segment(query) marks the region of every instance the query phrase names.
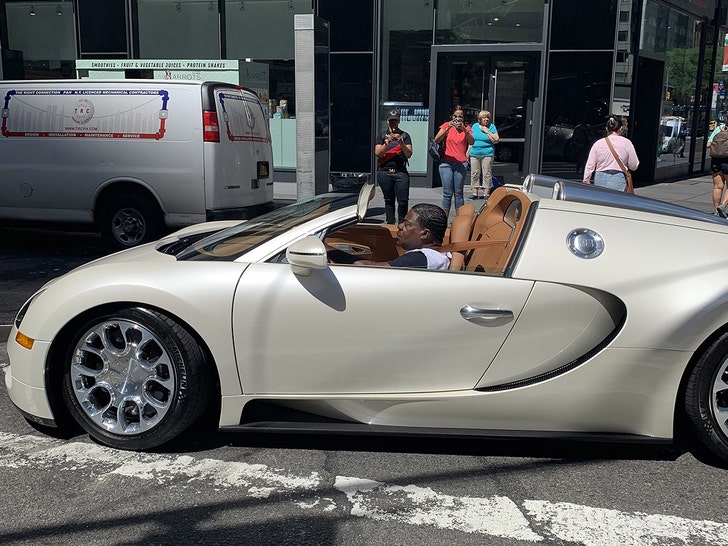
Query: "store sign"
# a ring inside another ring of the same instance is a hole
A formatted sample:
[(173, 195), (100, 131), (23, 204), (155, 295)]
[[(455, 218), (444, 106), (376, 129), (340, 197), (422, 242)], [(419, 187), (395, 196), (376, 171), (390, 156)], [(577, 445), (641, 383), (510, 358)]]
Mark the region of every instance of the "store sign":
[(215, 81), (225, 82), (248, 87), (256, 92), (261, 102), (267, 106), (269, 97), (269, 68), (267, 64), (235, 60), (150, 60), (138, 59), (108, 60), (81, 59), (76, 61), (77, 78), (82, 79), (126, 79), (128, 71), (144, 71), (151, 78), (156, 80)]

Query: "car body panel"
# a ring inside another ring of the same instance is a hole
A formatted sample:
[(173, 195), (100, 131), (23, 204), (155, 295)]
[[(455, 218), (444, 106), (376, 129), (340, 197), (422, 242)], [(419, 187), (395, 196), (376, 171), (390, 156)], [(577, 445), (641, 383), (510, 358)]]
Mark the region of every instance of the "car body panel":
[[(704, 341), (706, 332), (713, 332), (728, 321), (728, 254), (714, 251), (723, 245), (728, 232), (727, 227), (660, 215), (647, 215), (632, 211), (621, 211), (621, 216), (602, 207), (587, 204), (543, 200), (513, 271), (513, 277), (549, 279), (553, 282), (594, 286), (621, 298), (628, 310), (625, 326), (611, 346), (681, 350), (694, 350)], [(589, 228), (600, 234), (604, 241), (604, 252), (596, 258), (589, 260), (576, 257), (569, 251), (566, 241), (568, 234), (575, 228)]]
[[(335, 266), (303, 276), (296, 276), (286, 264), (253, 264), (246, 271), (239, 286), (233, 313), (236, 352), (245, 393), (357, 393), (424, 392), (472, 389), (496, 354), (521, 311), (533, 284), (488, 276), (390, 268), (365, 268), (353, 266)], [(460, 314), (461, 307), (495, 293), (499, 295), (496, 307), (511, 310), (514, 318), (483, 327), (467, 321)], [(438, 317), (434, 320), (418, 321), (418, 316)]]
[[(155, 251), (154, 244), (148, 244), (97, 260), (78, 268), (71, 274), (60, 277), (39, 294), (23, 320), (22, 332), (37, 341), (50, 342), (58, 335), (62, 327), (74, 318), (80, 316), (89, 310), (105, 306), (130, 307), (142, 305), (164, 310), (185, 323), (203, 339), (218, 363), (222, 390), (227, 394), (240, 393), (240, 380), (237, 373), (231, 335), (231, 302), (235, 287), (248, 264), (233, 262), (177, 262), (174, 258)], [(43, 373), (35, 373), (31, 387), (43, 387)]]
[[(587, 355), (621, 326), (627, 311), (619, 300), (607, 294), (556, 284), (538, 282), (535, 286), (508, 339), (476, 387), (480, 389), (536, 377), (563, 367)], [(499, 301), (501, 294), (495, 293), (492, 298)]]
[(690, 353), (674, 351), (647, 351), (632, 349), (607, 349), (597, 358), (560, 376), (535, 384), (503, 391), (489, 392), (470, 390), (443, 392), (379, 395), (255, 395), (224, 398), (220, 426), (233, 426), (238, 424), (245, 405), (260, 399), (314, 415), (347, 422), (389, 426), (404, 430), (409, 428), (467, 430), (495, 434), (504, 431), (532, 432), (536, 431), (572, 434), (594, 433), (638, 435), (653, 439), (673, 438), (675, 398), (685, 364), (690, 358)]
[(44, 379), (45, 371), (44, 367), (33, 366), (33, 362), (46, 360), (50, 346), (49, 342), (36, 341), (31, 351), (14, 342), (18, 329), (13, 325), (8, 339), (7, 350), (9, 358), (13, 364), (13, 369), (5, 374), (5, 384), (11, 399), (16, 406), (26, 413), (45, 420), (52, 420), (54, 416), (47, 398)]

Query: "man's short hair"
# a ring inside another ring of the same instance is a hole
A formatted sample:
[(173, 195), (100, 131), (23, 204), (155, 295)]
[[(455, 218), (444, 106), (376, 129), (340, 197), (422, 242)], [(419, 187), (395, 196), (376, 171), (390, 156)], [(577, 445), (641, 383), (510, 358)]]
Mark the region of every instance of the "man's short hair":
[(438, 244), (442, 244), (445, 234), (447, 226), (447, 215), (443, 209), (436, 205), (428, 203), (421, 203), (413, 206), (412, 209), (418, 216), (421, 227), (429, 230), (435, 240)]

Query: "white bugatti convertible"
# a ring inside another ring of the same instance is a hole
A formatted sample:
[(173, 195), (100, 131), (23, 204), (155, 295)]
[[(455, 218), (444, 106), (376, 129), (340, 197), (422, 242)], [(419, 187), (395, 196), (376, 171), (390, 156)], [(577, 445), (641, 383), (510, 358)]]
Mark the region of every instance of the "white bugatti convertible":
[(367, 183), (359, 194), (326, 194), (296, 203), (247, 222), (200, 224), (149, 244), (96, 260), (48, 283), (21, 308), (7, 343), (10, 362), (5, 381), (12, 401), (29, 420), (47, 426), (80, 425), (97, 441), (120, 449), (154, 449), (213, 419), (221, 426), (348, 429), (494, 436), (608, 438), (620, 441), (671, 442), (687, 431), (710, 454), (728, 461), (728, 252), (728, 223), (714, 216), (637, 196), (531, 175), (521, 187), (500, 187), (480, 210), (461, 208), (445, 238), (453, 257), (449, 271), (329, 264), (327, 246), (373, 261), (391, 260), (404, 251), (397, 246), (396, 227), (366, 221), (366, 211), (374, 188)]

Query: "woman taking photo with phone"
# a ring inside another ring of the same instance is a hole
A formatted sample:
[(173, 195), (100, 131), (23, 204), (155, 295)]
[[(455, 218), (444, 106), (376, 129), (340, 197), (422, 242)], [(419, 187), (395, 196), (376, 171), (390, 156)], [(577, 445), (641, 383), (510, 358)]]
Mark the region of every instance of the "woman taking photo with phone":
[(471, 128), (464, 124), (464, 113), (462, 107), (456, 106), (449, 121), (442, 124), (434, 138), (437, 143), (444, 142), (444, 153), (438, 168), (443, 190), (442, 208), (448, 215), (454, 198), (456, 210), (464, 204), (464, 197), (463, 193), (465, 181), (468, 174), (467, 152), (468, 148), (474, 141)]

